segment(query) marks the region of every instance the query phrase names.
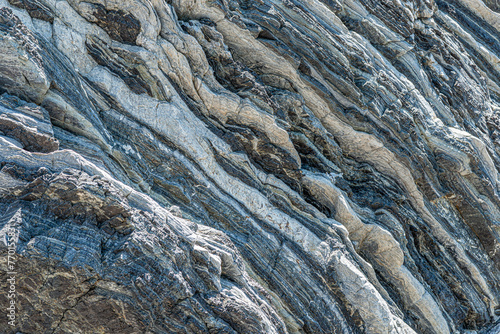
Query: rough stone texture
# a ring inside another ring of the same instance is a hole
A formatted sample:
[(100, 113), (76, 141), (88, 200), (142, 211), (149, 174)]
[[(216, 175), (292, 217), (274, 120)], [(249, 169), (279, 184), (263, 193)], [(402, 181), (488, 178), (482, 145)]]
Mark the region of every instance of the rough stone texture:
[[(500, 16), (497, 2), (476, 0), (341, 1), (331, 0), (170, 0), (0, 0), (0, 258), (5, 259), (15, 230), (17, 315), (14, 327), (0, 314), (0, 333), (350, 333), (397, 334), (498, 333), (500, 310), (500, 180)], [(0, 260), (0, 304), (3, 311), (8, 304), (7, 262)]]

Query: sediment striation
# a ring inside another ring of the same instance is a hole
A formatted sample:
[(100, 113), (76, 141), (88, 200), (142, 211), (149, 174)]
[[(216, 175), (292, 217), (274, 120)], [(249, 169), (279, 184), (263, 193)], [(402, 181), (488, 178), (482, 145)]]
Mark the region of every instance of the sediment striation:
[(497, 2), (476, 0), (166, 0), (0, 0), (0, 258), (0, 302), (3, 311), (9, 304), (8, 245), (15, 244), (16, 314), (14, 326), (0, 315), (0, 333), (349, 333), (396, 334), (499, 333), (500, 308), (500, 10)]

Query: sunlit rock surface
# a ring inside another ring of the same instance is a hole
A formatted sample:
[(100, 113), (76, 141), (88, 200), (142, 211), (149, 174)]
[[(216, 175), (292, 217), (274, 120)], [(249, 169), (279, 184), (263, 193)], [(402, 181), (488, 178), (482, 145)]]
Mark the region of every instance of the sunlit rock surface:
[(500, 7), (498, 1), (464, 0), (355, 1), (347, 0), (0, 0), (0, 290), (1, 309), (8, 307), (8, 244), (16, 242), (16, 318), (14, 327), (0, 314), (0, 333), (352, 333), (395, 334), (500, 333), (500, 307)]

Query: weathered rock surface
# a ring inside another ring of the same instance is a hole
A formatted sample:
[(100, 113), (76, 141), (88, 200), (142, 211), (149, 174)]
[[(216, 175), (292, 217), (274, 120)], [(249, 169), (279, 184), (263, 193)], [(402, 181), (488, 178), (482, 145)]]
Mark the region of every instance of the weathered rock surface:
[(1, 310), (9, 305), (8, 245), (15, 244), (16, 316), (14, 327), (0, 314), (0, 333), (433, 333), (499, 333), (500, 308), (500, 18), (498, 2), (475, 0), (344, 1), (328, 0), (170, 0), (0, 0), (0, 290)]

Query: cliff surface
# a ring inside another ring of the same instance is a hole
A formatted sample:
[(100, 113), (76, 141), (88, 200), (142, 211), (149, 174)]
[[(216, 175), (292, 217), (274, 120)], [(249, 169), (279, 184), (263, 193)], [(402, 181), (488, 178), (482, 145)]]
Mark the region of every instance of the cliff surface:
[[(497, 1), (457, 0), (0, 0), (0, 269), (1, 333), (391, 333), (499, 333), (500, 306), (500, 7)], [(14, 270), (16, 306), (14, 327), (7, 322), (9, 280)], [(7, 260), (13, 246), (16, 253), (12, 269)]]

